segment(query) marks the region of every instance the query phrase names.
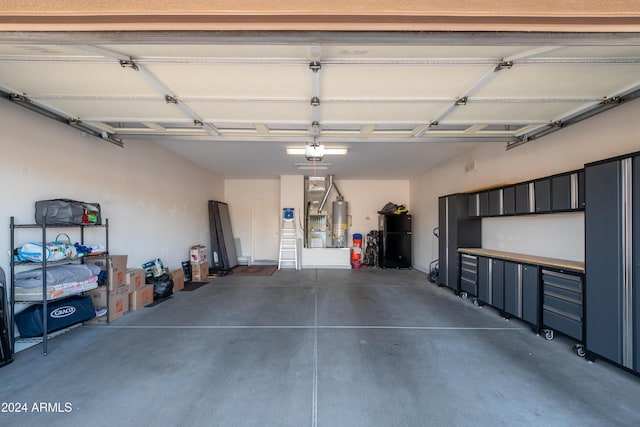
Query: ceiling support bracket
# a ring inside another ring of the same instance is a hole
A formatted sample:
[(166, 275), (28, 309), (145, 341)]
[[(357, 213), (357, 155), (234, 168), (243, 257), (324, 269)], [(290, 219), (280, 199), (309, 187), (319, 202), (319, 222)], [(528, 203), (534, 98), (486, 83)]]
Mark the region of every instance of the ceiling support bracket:
[(316, 73), (321, 70), (321, 65), (320, 61), (314, 60), (310, 62), (309, 66), (310, 70)]
[(504, 69), (510, 69), (513, 67), (514, 63), (514, 61), (503, 61), (499, 63), (494, 70), (494, 72), (498, 72)]
[(136, 71), (139, 71), (139, 69), (137, 65), (131, 60), (126, 60), (122, 59), (118, 61), (120, 62), (121, 67), (126, 68), (131, 68)]
[(468, 100), (468, 96), (464, 96), (460, 98), (455, 102), (456, 107), (457, 106), (466, 105)]

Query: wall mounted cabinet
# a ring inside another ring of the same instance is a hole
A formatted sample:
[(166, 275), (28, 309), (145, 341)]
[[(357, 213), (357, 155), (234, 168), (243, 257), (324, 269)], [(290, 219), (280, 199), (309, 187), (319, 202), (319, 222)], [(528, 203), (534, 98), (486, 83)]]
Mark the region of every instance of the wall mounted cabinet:
[(557, 211), (564, 211), (572, 208), (572, 202), (578, 199), (573, 194), (572, 180), (577, 179), (577, 175), (564, 174), (552, 177), (551, 182), (552, 197), (551, 204), (552, 210)]
[(479, 212), (478, 212), (480, 217), (484, 217), (489, 216), (490, 212), (489, 207), (489, 193), (486, 191), (479, 193)]
[(542, 214), (583, 210), (585, 206), (584, 175), (584, 169), (502, 187), (468, 194), (468, 217), (492, 217), (533, 214)]
[(534, 197), (535, 213), (547, 213), (551, 211), (551, 178), (545, 178), (534, 181)]
[(558, 175), (551, 177), (551, 192), (552, 196), (551, 205), (551, 210), (557, 212), (579, 210), (584, 209), (584, 171), (577, 171), (575, 172)]
[(488, 209), (489, 213), (489, 216), (499, 216), (503, 215), (503, 191), (500, 187), (500, 189), (493, 189), (488, 192), (488, 201), (489, 205)]
[(525, 183), (515, 184), (515, 210), (516, 214), (529, 214), (535, 212), (534, 192), (534, 188), (533, 183)]
[(508, 186), (503, 189), (502, 197), (503, 203), (503, 215), (516, 215), (516, 205), (515, 186)]
[(479, 205), (480, 205), (479, 198), (479, 193), (473, 193), (468, 195), (468, 216), (471, 218), (479, 217), (480, 216)]

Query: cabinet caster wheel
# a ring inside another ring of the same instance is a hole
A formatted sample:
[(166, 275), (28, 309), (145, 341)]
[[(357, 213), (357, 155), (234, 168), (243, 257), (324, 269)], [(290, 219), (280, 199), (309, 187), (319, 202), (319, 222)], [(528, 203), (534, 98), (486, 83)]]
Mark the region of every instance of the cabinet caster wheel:
[(474, 298), (473, 301), (473, 305), (478, 306), (480, 306), (480, 301), (476, 298)]
[(460, 296), (463, 300), (467, 300), (468, 299), (468, 295), (467, 292), (462, 292), (461, 291)]
[(553, 340), (554, 336), (554, 331), (552, 330), (546, 330), (544, 331), (545, 335), (545, 339), (549, 341)]
[(586, 356), (586, 352), (583, 345), (576, 345), (574, 348), (576, 352), (577, 356), (581, 357), (585, 357)]

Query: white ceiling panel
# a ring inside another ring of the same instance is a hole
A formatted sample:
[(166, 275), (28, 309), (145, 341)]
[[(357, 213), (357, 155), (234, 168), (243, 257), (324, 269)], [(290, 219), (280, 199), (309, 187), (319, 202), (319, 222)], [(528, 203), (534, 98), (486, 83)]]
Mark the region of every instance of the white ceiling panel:
[(640, 46), (573, 46), (569, 47), (564, 47), (535, 57), (560, 58), (581, 58), (585, 59), (590, 58), (640, 58)]
[(97, 57), (94, 55), (88, 55), (87, 52), (80, 51), (76, 48), (71, 46), (53, 45), (20, 45), (0, 44), (0, 56), (6, 56), (22, 57), (24, 58), (33, 56), (38, 57), (46, 56), (47, 57), (88, 57), (86, 56)]
[(549, 103), (537, 103), (533, 102), (521, 103), (486, 103), (470, 103), (466, 105), (456, 107), (441, 123), (481, 123), (492, 124), (515, 123), (519, 124), (534, 123), (542, 123), (558, 119), (566, 112), (575, 110), (584, 105), (583, 103), (571, 103), (567, 102)]
[(594, 97), (601, 98), (617, 94), (621, 90), (633, 84), (640, 84), (640, 65), (611, 65), (595, 64), (587, 65), (516, 65), (512, 68), (498, 72), (493, 79), (475, 93), (474, 97), (483, 97), (542, 98), (583, 97)]
[(154, 101), (131, 101), (124, 102), (116, 100), (109, 100), (97, 102), (89, 100), (66, 100), (52, 99), (45, 102), (60, 111), (64, 111), (71, 116), (87, 120), (98, 121), (121, 121), (130, 122), (141, 121), (174, 120), (178, 121), (187, 118), (174, 104), (168, 104), (162, 100)]
[(293, 102), (283, 103), (261, 102), (226, 102), (210, 103), (188, 102), (187, 105), (195, 112), (207, 122), (223, 122), (227, 121), (253, 123), (284, 122), (288, 123), (295, 122), (311, 123), (311, 108), (305, 103), (297, 103)]
[(258, 98), (286, 98), (290, 97), (310, 99), (311, 87), (311, 73), (306, 66), (254, 65), (231, 65), (223, 64), (219, 65), (203, 64), (199, 65), (189, 64), (150, 64), (145, 67), (177, 96), (202, 96)]
[(305, 61), (310, 58), (310, 47), (306, 45), (218, 45), (214, 44), (200, 45), (169, 44), (149, 45), (114, 45), (102, 45), (102, 48), (128, 55), (135, 59), (165, 58), (184, 59), (230, 58), (263, 59), (271, 60), (278, 58), (296, 59)]
[(328, 122), (335, 123), (386, 123), (397, 122), (428, 123), (442, 111), (446, 108), (446, 104), (434, 103), (416, 103), (382, 102), (373, 101), (364, 103), (356, 102), (335, 102), (327, 103), (327, 108), (321, 110), (321, 115), (322, 123)]
[[(339, 143), (351, 149), (345, 158), (331, 159), (331, 172), (344, 177), (410, 177), (424, 172), (427, 168), (477, 144), (518, 144), (525, 141), (513, 132), (519, 129), (528, 130), (526, 142), (543, 136), (544, 124), (559, 120), (568, 125), (600, 111), (640, 98), (640, 46), (606, 36), (601, 43), (594, 34), (588, 35), (589, 46), (576, 45), (583, 39), (575, 35), (564, 45), (562, 36), (515, 34), (478, 35), (473, 39), (437, 34), (397, 34), (375, 33), (324, 34), (253, 33), (253, 40), (244, 34), (213, 33), (199, 38), (188, 31), (172, 41), (173, 33), (93, 33), (88, 37), (75, 37), (58, 33), (39, 45), (28, 36), (21, 45), (13, 34), (4, 44), (0, 33), (0, 94), (6, 101), (37, 110), (41, 106), (64, 119), (77, 116), (84, 124), (90, 121), (108, 134), (126, 140), (143, 138), (158, 142), (217, 174), (240, 177), (278, 176), (283, 173), (299, 173), (293, 164), (298, 160), (284, 155), (286, 145), (306, 145), (317, 128), (316, 142), (326, 144)], [(310, 60), (318, 60), (322, 66), (316, 75), (310, 70)], [(603, 105), (601, 99), (622, 93), (626, 94)], [(320, 104), (312, 107), (311, 97), (319, 96)], [(436, 46), (437, 40), (449, 40)]]
[(399, 98), (444, 97), (455, 98), (464, 95), (465, 91), (479, 79), (487, 70), (488, 66), (451, 66), (437, 65), (433, 66), (379, 65), (339, 66), (325, 66), (321, 72), (321, 97), (336, 98), (360, 97), (365, 98), (377, 97), (382, 98)]
[(117, 62), (96, 64), (90, 63), (58, 63), (0, 62), (0, 86), (7, 85), (18, 91), (31, 95), (60, 95), (77, 96), (81, 95), (102, 96), (157, 96), (158, 92), (154, 89), (132, 70), (121, 67)]
[(529, 49), (529, 48), (518, 46), (414, 46), (408, 45), (400, 46), (396, 45), (382, 46), (373, 46), (361, 45), (359, 46), (326, 46), (322, 47), (322, 60), (343, 59), (405, 59), (462, 58), (491, 59), (498, 61), (504, 58)]

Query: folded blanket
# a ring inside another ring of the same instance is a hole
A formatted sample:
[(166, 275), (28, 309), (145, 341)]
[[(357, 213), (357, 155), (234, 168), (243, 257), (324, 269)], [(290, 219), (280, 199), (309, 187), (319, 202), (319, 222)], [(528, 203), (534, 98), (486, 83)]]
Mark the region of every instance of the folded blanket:
[[(79, 281), (84, 281), (100, 273), (100, 267), (93, 264), (64, 264), (47, 267), (46, 284), (49, 286), (65, 283)], [(43, 272), (42, 268), (29, 270), (16, 273), (15, 278), (15, 286), (20, 287), (38, 287), (42, 286)]]

